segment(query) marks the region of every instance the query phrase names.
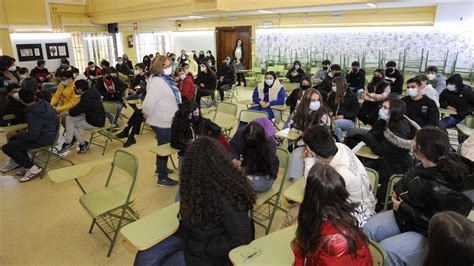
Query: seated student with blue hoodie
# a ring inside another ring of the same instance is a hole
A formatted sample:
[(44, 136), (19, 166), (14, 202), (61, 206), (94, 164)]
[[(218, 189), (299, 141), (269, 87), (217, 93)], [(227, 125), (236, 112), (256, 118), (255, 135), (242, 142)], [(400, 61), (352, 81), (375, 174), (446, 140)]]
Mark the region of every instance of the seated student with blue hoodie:
[(18, 134), (9, 139), (7, 143), (2, 146), (2, 150), (10, 159), (6, 166), (2, 169), (10, 171), (21, 166), (25, 169), (17, 172), (18, 175), (25, 175), (18, 181), (23, 182), (29, 181), (39, 176), (43, 169), (34, 164), (26, 152), (30, 150), (54, 144), (58, 129), (56, 121), (56, 112), (50, 104), (42, 100), (35, 101), (36, 97), (33, 90), (22, 89), (18, 93), (21, 101), (26, 107), (25, 113), (28, 126), (28, 130)]
[(65, 137), (66, 140), (62, 148), (60, 154), (74, 147), (74, 143), (73, 138), (75, 137), (79, 144), (80, 151), (77, 153), (82, 154), (86, 153), (91, 143), (85, 141), (81, 133), (80, 129), (91, 129), (104, 127), (105, 121), (105, 112), (100, 93), (98, 91), (93, 85), (91, 88), (86, 80), (78, 80), (75, 84), (75, 93), (80, 96), (80, 100), (78, 104), (69, 110), (69, 114), (66, 118)]

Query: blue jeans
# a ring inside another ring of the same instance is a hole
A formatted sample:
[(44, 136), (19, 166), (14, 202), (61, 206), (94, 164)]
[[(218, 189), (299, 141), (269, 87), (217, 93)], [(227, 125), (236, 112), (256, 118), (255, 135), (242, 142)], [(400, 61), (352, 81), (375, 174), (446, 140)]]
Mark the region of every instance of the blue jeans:
[(186, 266), (183, 250), (183, 243), (182, 239), (174, 235), (172, 235), (159, 243), (148, 249), (143, 251), (139, 251), (135, 257), (134, 266)]
[(274, 180), (268, 176), (264, 176), (248, 175), (247, 177), (249, 180), (251, 185), (255, 191), (256, 192), (265, 192), (271, 189), (271, 188), (273, 184)]
[(462, 119), (456, 118), (452, 116), (442, 118), (439, 122), (438, 127), (443, 130), (446, 131), (446, 129), (455, 127), (456, 125), (457, 124), (462, 122), (464, 120)]
[(386, 251), (389, 265), (422, 265), (427, 251), (427, 239), (421, 234), (411, 231), (402, 233), (399, 228), (395, 220), (393, 210), (389, 210), (375, 215), (368, 220), (363, 229), (364, 233), (371, 239), (379, 243), (382, 248)]
[(348, 129), (354, 128), (354, 123), (352, 120), (346, 119), (339, 119), (334, 121), (336, 126), (335, 130), (336, 134), (336, 136), (340, 139), (338, 140), (342, 142), (342, 132), (345, 131), (350, 130)]
[[(158, 156), (157, 154), (156, 159), (156, 168), (155, 173), (159, 174), (158, 175), (158, 179), (160, 180), (167, 179), (168, 177), (168, 167), (167, 169), (168, 157), (166, 156)], [(155, 132), (157, 140), (158, 145), (168, 144), (170, 142), (171, 128), (162, 128), (154, 126), (151, 126), (152, 130)]]
[[(180, 175), (181, 175), (182, 166), (184, 158), (184, 156), (179, 156), (178, 154), (178, 167)], [(175, 202), (179, 202), (181, 198), (180, 197), (180, 189), (178, 184), (178, 188), (175, 196)]]

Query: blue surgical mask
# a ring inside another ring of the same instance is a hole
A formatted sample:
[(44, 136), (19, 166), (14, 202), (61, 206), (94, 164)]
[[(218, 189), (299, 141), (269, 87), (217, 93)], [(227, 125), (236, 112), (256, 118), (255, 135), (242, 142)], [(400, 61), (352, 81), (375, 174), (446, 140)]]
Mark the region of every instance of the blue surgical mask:
[(317, 111), (320, 107), (321, 103), (318, 101), (314, 102), (310, 102), (310, 103), (309, 107), (311, 111)]
[(415, 88), (407, 88), (407, 93), (410, 97), (414, 97), (418, 96), (418, 90)]
[(387, 121), (388, 121), (389, 117), (388, 112), (382, 107), (381, 109), (380, 107), (378, 114), (380, 119)]
[(273, 79), (266, 79), (265, 81), (266, 85), (270, 87), (271, 86), (273, 85), (274, 81)]
[(456, 91), (456, 88), (454, 84), (449, 84), (446, 86), (446, 90), (447, 89), (450, 91)]

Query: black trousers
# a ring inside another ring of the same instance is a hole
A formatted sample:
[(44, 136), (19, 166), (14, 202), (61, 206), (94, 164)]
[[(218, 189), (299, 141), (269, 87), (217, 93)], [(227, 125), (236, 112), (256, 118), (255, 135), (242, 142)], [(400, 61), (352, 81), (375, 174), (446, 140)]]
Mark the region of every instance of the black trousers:
[(241, 80), (243, 81), (244, 85), (245, 88), (246, 86), (246, 82), (245, 78), (244, 73), (238, 73), (236, 74), (237, 76), (237, 80), (239, 87), (241, 84)]
[(224, 82), (218, 82), (218, 89), (221, 101), (224, 101), (224, 91), (230, 90), (232, 86), (232, 84), (224, 80)]
[(214, 97), (214, 90), (199, 88), (198, 87), (198, 91), (196, 95), (196, 103), (199, 105), (201, 101), (201, 97), (204, 96), (210, 96)]
[(45, 146), (48, 144), (44, 144), (36, 142), (26, 142), (22, 140), (17, 139), (17, 136), (13, 136), (6, 144), (2, 146), (2, 151), (9, 157), (26, 169), (30, 168), (34, 165), (27, 153), (27, 151), (33, 149)]
[(129, 137), (132, 137), (140, 133), (141, 126), (144, 120), (144, 117), (142, 111), (135, 106), (137, 105), (131, 105), (131, 106), (134, 110), (134, 111), (128, 121), (126, 130), (129, 131), (130, 135)]

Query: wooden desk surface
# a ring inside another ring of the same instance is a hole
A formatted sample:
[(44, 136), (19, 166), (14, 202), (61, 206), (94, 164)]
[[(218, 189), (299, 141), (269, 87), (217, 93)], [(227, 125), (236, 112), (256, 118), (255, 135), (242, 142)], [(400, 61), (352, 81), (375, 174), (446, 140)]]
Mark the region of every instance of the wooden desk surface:
[(298, 203), (302, 203), (304, 195), (305, 185), (305, 180), (307, 180), (303, 177), (301, 177), (283, 192), (284, 197), (289, 201), (292, 201)]

